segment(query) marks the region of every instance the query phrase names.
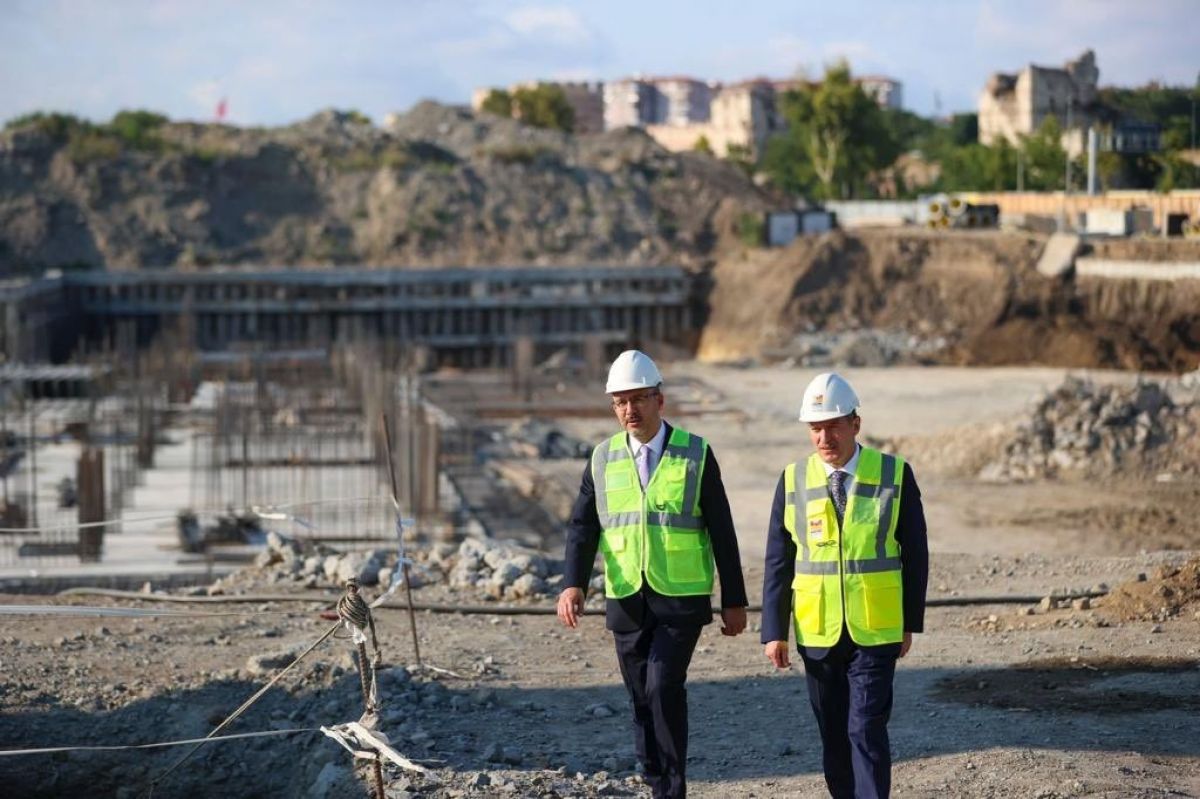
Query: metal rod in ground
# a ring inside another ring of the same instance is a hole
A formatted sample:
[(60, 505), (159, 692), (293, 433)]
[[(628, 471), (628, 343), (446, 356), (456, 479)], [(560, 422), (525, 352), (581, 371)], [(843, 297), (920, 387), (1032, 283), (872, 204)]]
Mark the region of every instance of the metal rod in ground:
[[(402, 565), (408, 613), (416, 662), (417, 666), (423, 666), (420, 652), (418, 634), (415, 618), (415, 612), (412, 597), (409, 565), (406, 561)], [(399, 507), (397, 499), (397, 484), (388, 416), (386, 412), (381, 414), (383, 428), (385, 439), (386, 454), (390, 478), (392, 499), (398, 515)], [(402, 535), (402, 531), (398, 531), (398, 535)]]
[[(357, 649), (360, 679), (363, 698), (364, 708), (367, 713), (371, 713), (373, 709), (370, 696), (370, 681), (368, 669), (371, 668), (367, 656), (365, 643), (357, 643)], [(386, 799), (385, 794), (381, 762), (381, 758), (377, 752), (372, 762), (374, 787), (376, 799)]]

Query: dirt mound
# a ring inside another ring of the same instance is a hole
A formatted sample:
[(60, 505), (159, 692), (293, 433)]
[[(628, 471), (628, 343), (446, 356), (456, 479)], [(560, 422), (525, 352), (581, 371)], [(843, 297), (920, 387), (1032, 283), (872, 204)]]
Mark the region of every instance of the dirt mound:
[(669, 153), (641, 131), (627, 130), (592, 136), (576, 136), (532, 128), (515, 121), (425, 101), (381, 128), (354, 115), (323, 112), (295, 125), (265, 129), (169, 122), (154, 131), (155, 146), (134, 146), (113, 133), (76, 127), (61, 132), (35, 122), (0, 132), (0, 274), (55, 267), (124, 268), (250, 264), (416, 266), (522, 264), (666, 263), (697, 266), (709, 263), (732, 219), (767, 208), (767, 195), (733, 164), (701, 153)]
[(1016, 481), (1048, 478), (1073, 473), (1092, 475), (1113, 474), (1132, 465), (1168, 468), (1172, 471), (1194, 473), (1200, 469), (1200, 459), (1189, 457), (1188, 447), (1182, 443), (1192, 438), (1196, 431), (1191, 405), (1176, 405), (1162, 384), (1142, 381), (1132, 388), (1096, 384), (1087, 380), (1071, 378), (1036, 401), (1027, 420), (1019, 426), (999, 457), (978, 472), (983, 480)]
[[(737, 250), (720, 259), (712, 274), (708, 319), (699, 345), (699, 357), (713, 361), (751, 357), (802, 361), (812, 350), (811, 335), (869, 329), (901, 332), (912, 338), (916, 362), (964, 365), (1038, 364), (1082, 368), (1115, 367), (1133, 369), (1192, 370), (1200, 360), (1200, 282), (1049, 278), (1037, 272), (1036, 263), (1046, 241), (1040, 236), (999, 232), (945, 232), (898, 230), (864, 230), (849, 234), (840, 230), (818, 237), (803, 237), (782, 250)], [(920, 345), (923, 341), (940, 343), (936, 352)]]
[(1096, 600), (1094, 604), (1115, 620), (1126, 621), (1164, 621), (1170, 618), (1200, 614), (1200, 558), (1189, 561), (1180, 567), (1162, 566), (1151, 578), (1134, 580), (1118, 586), (1106, 596)]

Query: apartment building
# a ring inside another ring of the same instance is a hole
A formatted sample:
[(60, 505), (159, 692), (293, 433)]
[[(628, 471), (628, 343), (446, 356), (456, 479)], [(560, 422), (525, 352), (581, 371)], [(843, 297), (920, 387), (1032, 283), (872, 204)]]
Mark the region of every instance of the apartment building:
[(861, 86), (866, 94), (874, 99), (881, 108), (898, 110), (902, 108), (902, 83), (886, 76), (870, 75), (855, 78), (856, 83)]

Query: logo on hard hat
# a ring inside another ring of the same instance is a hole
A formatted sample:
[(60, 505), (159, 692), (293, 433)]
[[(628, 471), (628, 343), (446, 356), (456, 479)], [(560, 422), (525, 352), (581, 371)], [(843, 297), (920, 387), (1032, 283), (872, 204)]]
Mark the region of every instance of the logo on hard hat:
[(817, 394), (812, 397), (812, 406), (820, 406), (824, 404), (824, 394)]

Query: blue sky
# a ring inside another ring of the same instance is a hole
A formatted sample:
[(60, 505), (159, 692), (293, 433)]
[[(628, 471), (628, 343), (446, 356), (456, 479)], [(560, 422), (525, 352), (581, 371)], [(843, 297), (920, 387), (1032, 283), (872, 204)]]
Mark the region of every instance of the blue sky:
[(177, 119), (209, 119), (220, 97), (228, 97), (229, 121), (240, 124), (280, 124), (300, 119), (324, 107), (357, 108), (378, 119), (424, 98), (466, 103), (473, 87), (534, 79), (610, 79), (635, 74), (683, 74), (714, 80), (820, 73), (827, 62), (845, 56), (856, 72), (888, 74), (904, 82), (904, 106), (919, 113), (948, 112), (974, 109), (977, 95), (991, 71), (1015, 71), (1028, 62), (1056, 65), (1092, 46), (1097, 52), (1102, 84), (1137, 85), (1152, 80), (1192, 86), (1200, 69), (1200, 0), (843, 0), (839, 2), (764, 0), (749, 2), (595, 0), (591, 2), (504, 2), (500, 0), (394, 0), (390, 2), (299, 0), (0, 0), (0, 120), (38, 109), (62, 110), (104, 120), (121, 108), (150, 107)]

